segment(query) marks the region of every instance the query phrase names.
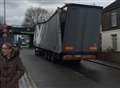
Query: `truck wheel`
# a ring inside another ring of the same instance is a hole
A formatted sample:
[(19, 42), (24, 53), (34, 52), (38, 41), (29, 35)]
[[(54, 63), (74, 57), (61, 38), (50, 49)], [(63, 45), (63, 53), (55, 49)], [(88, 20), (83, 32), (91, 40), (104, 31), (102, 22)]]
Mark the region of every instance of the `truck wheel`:
[(48, 53), (47, 58), (48, 61), (51, 61), (51, 58), (50, 53)]
[(38, 56), (39, 56), (39, 53), (35, 51), (35, 55)]
[(54, 56), (51, 56), (50, 60), (54, 63), (55, 63), (55, 59)]
[(52, 54), (50, 59), (52, 59), (50, 60), (54, 63), (57, 63), (57, 58), (56, 60), (55, 54)]
[(46, 53), (44, 53), (44, 58), (47, 59), (48, 59), (48, 54)]

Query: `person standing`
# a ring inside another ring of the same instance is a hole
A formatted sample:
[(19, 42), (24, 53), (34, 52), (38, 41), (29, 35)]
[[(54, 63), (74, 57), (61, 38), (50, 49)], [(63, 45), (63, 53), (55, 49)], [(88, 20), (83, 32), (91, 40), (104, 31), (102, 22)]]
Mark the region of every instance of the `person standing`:
[(24, 75), (25, 69), (21, 61), (21, 57), (20, 59), (19, 55), (18, 51), (17, 51), (13, 48), (11, 43), (6, 42), (6, 43), (3, 44), (1, 48), (0, 61), (0, 88), (19, 88), (19, 79)]

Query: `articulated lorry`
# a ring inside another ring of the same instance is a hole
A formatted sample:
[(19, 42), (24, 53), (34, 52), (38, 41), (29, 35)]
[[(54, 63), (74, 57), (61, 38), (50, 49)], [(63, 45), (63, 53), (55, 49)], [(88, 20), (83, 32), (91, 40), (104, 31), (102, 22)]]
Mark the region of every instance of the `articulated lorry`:
[(35, 54), (38, 55), (39, 55), (52, 61), (64, 60), (71, 61), (79, 61), (85, 58), (95, 58), (96, 54), (95, 53), (99, 50), (99, 46), (100, 42), (99, 39), (100, 33), (101, 15), (102, 11), (102, 7), (89, 5), (75, 4), (71, 3), (73, 4), (66, 4), (66, 5), (62, 7), (57, 9), (53, 15), (47, 20), (43, 22), (39, 23), (34, 26), (35, 30), (34, 34), (34, 38), (33, 42), (35, 47)]

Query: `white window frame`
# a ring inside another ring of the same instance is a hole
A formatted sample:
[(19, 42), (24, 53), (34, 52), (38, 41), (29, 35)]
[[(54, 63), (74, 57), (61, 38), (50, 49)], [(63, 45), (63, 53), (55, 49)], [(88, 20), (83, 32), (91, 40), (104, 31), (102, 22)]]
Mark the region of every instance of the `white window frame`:
[(117, 12), (115, 11), (114, 10), (111, 14), (111, 23), (112, 27), (118, 26), (117, 25)]
[(117, 48), (117, 34), (113, 34), (111, 35), (112, 37), (112, 47), (116, 52)]

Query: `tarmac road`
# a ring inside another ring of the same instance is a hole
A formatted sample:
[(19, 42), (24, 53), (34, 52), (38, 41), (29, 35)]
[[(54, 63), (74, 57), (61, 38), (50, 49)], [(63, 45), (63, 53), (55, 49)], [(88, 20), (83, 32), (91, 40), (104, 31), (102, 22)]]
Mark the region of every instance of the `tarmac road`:
[(22, 60), (28, 72), (31, 77), (31, 78), (37, 87), (38, 88), (120, 88), (120, 70), (116, 69), (110, 67), (95, 63), (86, 61), (81, 61), (81, 63), (79, 64), (70, 65), (68, 64), (53, 64), (53, 63), (46, 60), (42, 58), (38, 57), (34, 55), (34, 51), (31, 49), (23, 49), (22, 51), (21, 49), (21, 54)]

